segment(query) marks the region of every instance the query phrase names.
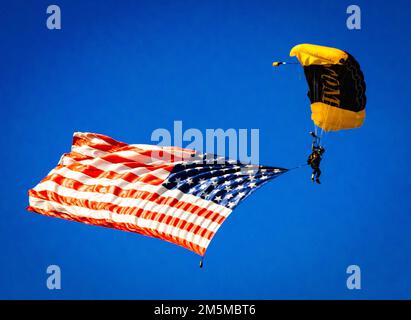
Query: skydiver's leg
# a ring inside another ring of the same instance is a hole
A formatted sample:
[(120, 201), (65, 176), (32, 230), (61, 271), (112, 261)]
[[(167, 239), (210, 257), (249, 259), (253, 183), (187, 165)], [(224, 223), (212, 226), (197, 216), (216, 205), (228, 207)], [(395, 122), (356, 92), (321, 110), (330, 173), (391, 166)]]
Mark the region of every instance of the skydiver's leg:
[(311, 179), (313, 181), (313, 183), (316, 178), (317, 171), (317, 167), (313, 166), (311, 166), (313, 170), (312, 172)]
[(321, 175), (321, 171), (319, 167), (316, 169), (316, 181), (319, 185), (321, 183), (319, 179), (320, 175)]

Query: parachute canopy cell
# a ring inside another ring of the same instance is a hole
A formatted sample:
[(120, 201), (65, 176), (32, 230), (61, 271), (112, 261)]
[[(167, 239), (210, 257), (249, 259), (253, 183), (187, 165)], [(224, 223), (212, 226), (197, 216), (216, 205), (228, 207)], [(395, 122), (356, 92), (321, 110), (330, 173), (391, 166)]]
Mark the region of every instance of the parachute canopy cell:
[(316, 125), (326, 131), (336, 131), (344, 129), (358, 128), (362, 125), (365, 118), (365, 112), (366, 98), (365, 93), (366, 87), (363, 74), (358, 63), (353, 56), (346, 52), (339, 49), (328, 47), (309, 44), (301, 44), (292, 48), (289, 56), (296, 56), (299, 61), (304, 68), (305, 76), (309, 87), (308, 96), (311, 102), (312, 119)]

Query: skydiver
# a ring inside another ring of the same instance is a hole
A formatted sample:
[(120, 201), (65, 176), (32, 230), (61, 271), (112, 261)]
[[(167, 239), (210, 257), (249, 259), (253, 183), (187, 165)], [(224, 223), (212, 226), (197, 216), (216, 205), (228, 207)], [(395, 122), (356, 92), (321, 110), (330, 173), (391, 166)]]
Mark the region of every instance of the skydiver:
[(319, 178), (321, 174), (320, 165), (322, 158), (322, 156), (325, 151), (325, 149), (321, 146), (313, 146), (312, 148), (312, 152), (309, 157), (307, 161), (307, 164), (309, 164), (313, 170), (311, 177), (311, 180), (316, 182), (319, 184), (321, 183), (319, 179)]

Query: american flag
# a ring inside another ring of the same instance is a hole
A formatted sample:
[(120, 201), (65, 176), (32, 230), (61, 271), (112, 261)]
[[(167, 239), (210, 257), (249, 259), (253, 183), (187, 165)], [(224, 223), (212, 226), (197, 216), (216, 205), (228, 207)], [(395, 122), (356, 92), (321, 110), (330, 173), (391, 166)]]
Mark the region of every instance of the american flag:
[(263, 184), (287, 171), (287, 169), (246, 164), (210, 154), (201, 154), (193, 150), (174, 147), (123, 143), (101, 134), (76, 132), (73, 137), (71, 152), (63, 155), (58, 164), (38, 185), (29, 191), (29, 210), (45, 215), (128, 231), (162, 239), (184, 247), (203, 256), (213, 237), (221, 225), (239, 203)]

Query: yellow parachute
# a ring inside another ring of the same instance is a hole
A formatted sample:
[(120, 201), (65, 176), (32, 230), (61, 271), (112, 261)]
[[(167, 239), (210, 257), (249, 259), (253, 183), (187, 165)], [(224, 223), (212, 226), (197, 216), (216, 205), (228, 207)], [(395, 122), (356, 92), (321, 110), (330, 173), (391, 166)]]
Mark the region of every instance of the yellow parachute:
[[(365, 118), (365, 112), (366, 98), (365, 93), (366, 87), (363, 74), (358, 63), (353, 56), (346, 52), (339, 49), (328, 47), (309, 44), (301, 44), (292, 48), (289, 56), (296, 56), (299, 61), (304, 68), (305, 76), (309, 87), (308, 96), (311, 102), (312, 119), (315, 125), (326, 131), (337, 131), (343, 129), (357, 128), (361, 126)], [(272, 66), (278, 66), (288, 63), (282, 62), (274, 62)]]

